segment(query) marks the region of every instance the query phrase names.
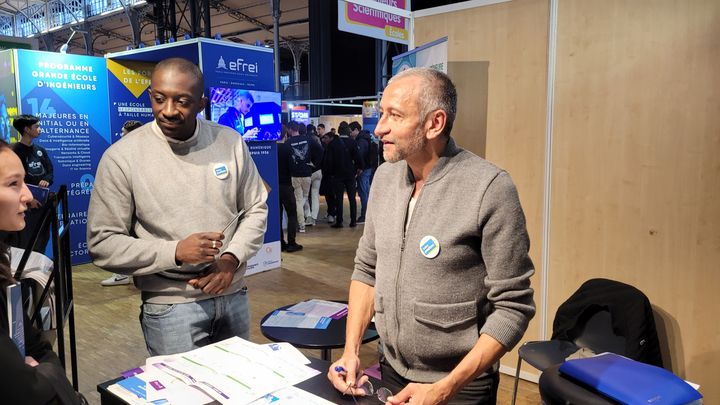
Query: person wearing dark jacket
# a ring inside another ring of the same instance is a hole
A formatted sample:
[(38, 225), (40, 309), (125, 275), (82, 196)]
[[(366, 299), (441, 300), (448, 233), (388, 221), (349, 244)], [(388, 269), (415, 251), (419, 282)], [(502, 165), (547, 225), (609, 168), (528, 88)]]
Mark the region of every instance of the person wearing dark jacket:
[(25, 183), (46, 188), (53, 184), (54, 175), (52, 163), (45, 149), (41, 146), (32, 142), (39, 137), (41, 132), (39, 120), (37, 117), (30, 115), (20, 115), (13, 121), (13, 125), (21, 136), (20, 141), (12, 145), (12, 148), (19, 157), (25, 170)]
[[(291, 253), (301, 250), (303, 246), (296, 243), (296, 237), (298, 222), (294, 192), (291, 180), (291, 174), (290, 167), (292, 163), (292, 156), (293, 152), (292, 148), (287, 142), (287, 128), (283, 125), (283, 139), (277, 144), (278, 162), (278, 182), (279, 180), (280, 219), (281, 250)], [(284, 236), (282, 226), (283, 208), (287, 215), (287, 230), (288, 238), (286, 243)]]
[[(21, 353), (9, 335), (9, 316), (7, 312), (6, 287), (15, 283), (10, 266), (9, 250), (6, 244), (0, 243), (0, 300), (2, 304), (0, 310), (0, 362), (4, 374), (0, 380), (0, 391), (3, 404), (81, 404), (80, 399), (68, 381), (57, 356), (52, 350), (50, 343), (43, 339), (40, 331), (33, 327), (24, 312), (24, 330), (25, 354)], [(31, 200), (32, 196), (24, 181), (25, 172), (19, 159), (4, 141), (0, 141), (0, 231), (19, 231), (25, 227), (24, 215)]]
[(323, 148), (323, 158), (321, 166), (322, 177), (320, 189), (320, 194), (324, 196), (326, 201), (327, 211), (325, 218), (328, 223), (334, 223), (336, 212), (335, 206), (336, 200), (330, 173), (328, 173), (325, 165), (325, 161), (327, 157), (328, 144), (334, 139), (335, 135), (330, 132), (326, 132), (324, 124), (318, 124), (318, 132)]
[(322, 147), (314, 141), (305, 133), (301, 133), (301, 128), (305, 132), (305, 126), (292, 121), (287, 124), (290, 136), (286, 142), (291, 146), (293, 151), (292, 158), (292, 163), (290, 167), (291, 177), (296, 203), (296, 208), (300, 233), (305, 232), (305, 227), (306, 221), (304, 207), (310, 191), (313, 168), (321, 163), (322, 155)]
[(360, 217), (356, 220), (360, 224), (364, 224), (367, 210), (367, 206), (372, 175), (377, 165), (377, 146), (373, 141), (368, 131), (362, 130), (361, 126), (356, 120), (349, 124), (351, 131), (351, 136), (357, 144), (359, 157), (362, 163), (362, 171), (357, 177), (357, 188), (361, 204)]
[(348, 123), (343, 121), (339, 126), (338, 130), (339, 136), (335, 135), (331, 133), (334, 139), (329, 143), (326, 152), (328, 158), (324, 160), (324, 164), (323, 171), (329, 173), (332, 179), (332, 185), (335, 195), (335, 200), (336, 220), (333, 228), (343, 228), (343, 192), (347, 193), (350, 209), (350, 227), (355, 227), (357, 215), (356, 192), (356, 176), (361, 170), (361, 165), (356, 142), (350, 138), (350, 129)]
[[(312, 226), (316, 224), (319, 212), (319, 198), (322, 181), (322, 172), (321, 170), (322, 156), (321, 152), (320, 158), (317, 162), (313, 163), (310, 190), (307, 202), (304, 206), (304, 210), (306, 219), (306, 226)], [(307, 127), (307, 136), (317, 144), (315, 145), (322, 147), (318, 150), (323, 151), (321, 141), (314, 125), (308, 124)]]

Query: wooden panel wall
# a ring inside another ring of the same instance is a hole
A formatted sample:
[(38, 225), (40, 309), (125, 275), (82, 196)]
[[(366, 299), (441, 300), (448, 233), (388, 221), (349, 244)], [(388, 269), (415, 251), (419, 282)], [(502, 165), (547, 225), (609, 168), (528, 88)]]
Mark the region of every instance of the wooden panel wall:
[[(547, 307), (548, 335), (556, 308), (586, 280), (595, 277), (613, 278), (636, 286), (647, 294), (655, 307), (661, 338), (670, 346), (665, 358), (667, 365), (682, 377), (701, 384), (707, 403), (720, 402), (720, 385), (715, 383), (720, 367), (720, 291), (720, 145), (720, 2), (712, 0), (559, 0), (554, 119)], [(546, 76), (549, 1), (515, 0), (511, 2), (416, 19), (416, 45), (449, 35), (449, 61), (485, 61), (489, 62), (486, 157), (509, 171), (518, 185), (533, 245), (532, 258), (539, 266), (543, 216)], [(525, 338), (539, 339), (539, 324), (533, 323)], [(515, 356), (506, 356), (502, 364), (514, 368)], [(540, 289), (539, 276), (534, 279), (536, 289)]]
[[(462, 62), (475, 61), (488, 63), (487, 130), (484, 157), (508, 171), (516, 183), (527, 220), (531, 243), (531, 256), (536, 266), (536, 274), (532, 280), (536, 293), (536, 303), (539, 308), (540, 298), (537, 292), (540, 285), (543, 193), (545, 113), (546, 107), (547, 39), (548, 2), (543, 0), (516, 0), (510, 2), (440, 15), (417, 18), (415, 22), (415, 44), (420, 45), (448, 35), (448, 62)], [(453, 135), (460, 145), (473, 145), (475, 133), (454, 131)], [(468, 119), (472, 124), (475, 105), (459, 104), (458, 119)], [(540, 339), (538, 315), (532, 322), (525, 337), (529, 340)], [(515, 352), (504, 356), (503, 364), (515, 368)], [(477, 155), (483, 155), (483, 151), (473, 150)]]
[(559, 4), (555, 106), (554, 149), (549, 278), (550, 313), (585, 280), (594, 277), (607, 277), (632, 284), (644, 291), (662, 316), (671, 346), (673, 372), (702, 385), (708, 403), (720, 403), (720, 387), (717, 383), (720, 370), (720, 291), (720, 92), (720, 2), (709, 0), (598, 1), (562, 0)]

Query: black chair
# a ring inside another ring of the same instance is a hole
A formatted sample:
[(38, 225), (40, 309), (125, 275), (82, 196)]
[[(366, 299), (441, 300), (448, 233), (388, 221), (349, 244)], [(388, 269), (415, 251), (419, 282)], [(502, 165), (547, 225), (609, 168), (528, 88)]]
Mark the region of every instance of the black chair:
[(28, 295), (24, 295), (24, 303), (31, 312), (30, 321), (41, 329), (41, 315), (42, 305), (46, 300), (52, 288), (55, 296), (56, 338), (58, 356), (63, 367), (66, 368), (65, 341), (65, 325), (67, 320), (68, 328), (72, 381), (75, 391), (79, 389), (77, 362), (77, 355), (74, 313), (74, 302), (72, 282), (72, 271), (70, 247), (69, 218), (67, 189), (64, 184), (56, 194), (50, 196), (44, 206), (42, 219), (33, 233), (29, 244), (26, 248), (14, 277), (16, 280), (20, 280), (26, 264), (36, 242), (40, 234), (50, 227), (53, 253), (53, 270), (39, 298), (29, 302)]
[(541, 375), (539, 380), (538, 387), (543, 405), (617, 405), (618, 403), (590, 388), (564, 377), (559, 371), (560, 363), (546, 368)]
[(646, 296), (636, 288), (617, 281), (602, 279), (593, 279), (586, 282), (566, 301), (558, 309), (553, 324), (553, 334), (551, 340), (527, 342), (518, 349), (518, 357), (512, 401), (515, 405), (520, 371), (523, 360), (540, 371), (544, 371), (553, 366), (563, 363), (567, 357), (584, 347), (596, 353), (611, 352), (654, 365), (662, 366), (658, 340), (650, 303)]

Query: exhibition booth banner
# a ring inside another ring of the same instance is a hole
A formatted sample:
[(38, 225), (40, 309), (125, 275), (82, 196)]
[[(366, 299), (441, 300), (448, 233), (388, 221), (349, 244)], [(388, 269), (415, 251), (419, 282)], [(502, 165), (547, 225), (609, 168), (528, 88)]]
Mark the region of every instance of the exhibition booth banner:
[(109, 123), (106, 59), (90, 56), (21, 50), (15, 50), (15, 62), (18, 81), (19, 113), (36, 115), (40, 118), (41, 134), (35, 142), (44, 147), (53, 163), (54, 171), (54, 183), (50, 190), (56, 190), (62, 183), (68, 187), (71, 242), (71, 256), (73, 264), (90, 262), (86, 241), (87, 209), (91, 192), (93, 188), (95, 171), (102, 155), (111, 142)]
[(379, 120), (379, 109), (378, 111), (379, 102), (376, 100), (369, 100), (363, 102), (362, 113), (363, 111), (362, 118), (362, 128), (367, 131), (371, 134), (373, 134)]
[(147, 62), (123, 61), (117, 61), (109, 59), (107, 63), (108, 75), (108, 85), (110, 97), (110, 128), (113, 143), (121, 137), (121, 130), (125, 122), (129, 120), (139, 121), (144, 124), (154, 119), (151, 106), (149, 92), (151, 74), (155, 64)]
[[(200, 39), (199, 43), (200, 49), (200, 65), (205, 79), (206, 93), (210, 100), (210, 118), (214, 121), (230, 126), (238, 131), (247, 142), (251, 155), (266, 186), (269, 190), (267, 226), (263, 245), (257, 255), (248, 261), (247, 275), (279, 267), (281, 258), (277, 155), (276, 139), (279, 139), (281, 126), (281, 108), (280, 93), (273, 92), (274, 86), (274, 62), (272, 50), (264, 47), (251, 47), (210, 40)], [(223, 118), (231, 107), (233, 108), (239, 102), (245, 104), (231, 120)]]
[(16, 90), (16, 83), (14, 59), (14, 53), (10, 50), (0, 52), (0, 136), (5, 142), (10, 143), (18, 141), (17, 132), (12, 129), (11, 118), (18, 114), (18, 110)]
[(415, 67), (431, 67), (447, 74), (448, 46), (448, 38), (444, 37), (413, 49), (405, 53), (392, 57), (392, 74), (394, 75), (402, 71)]
[[(397, 14), (354, 3), (347, 2), (343, 0), (338, 0), (338, 30), (401, 44), (408, 45), (409, 41), (410, 23), (410, 19)], [(387, 7), (393, 7), (402, 10), (410, 11), (410, 0), (372, 0), (375, 2), (380, 3)]]
[(281, 263), (280, 222), (278, 181), (277, 142), (248, 142), (247, 144), (251, 155), (266, 186), (269, 190), (267, 203), (268, 209), (267, 225), (263, 245), (256, 255), (247, 262), (247, 274), (251, 274), (280, 267)]

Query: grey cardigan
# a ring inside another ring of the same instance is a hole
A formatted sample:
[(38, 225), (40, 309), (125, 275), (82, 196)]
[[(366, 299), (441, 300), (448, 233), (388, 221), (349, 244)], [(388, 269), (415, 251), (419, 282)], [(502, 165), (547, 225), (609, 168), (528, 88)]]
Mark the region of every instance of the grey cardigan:
[[(530, 280), (534, 267), (528, 255), (529, 243), (525, 220), (516, 189), (508, 174), (480, 157), (457, 147), (451, 137), (443, 154), (431, 172), (418, 198), (406, 234), (405, 223), (408, 206), (414, 187), (414, 179), (406, 161), (379, 166), (372, 185), (367, 220), (356, 254), (353, 279), (375, 287), (375, 322), (385, 347), (386, 360), (399, 374), (412, 381), (433, 382), (445, 377), (474, 346), (481, 332), (492, 336), (509, 350), (519, 342), (535, 312)], [(425, 257), (420, 250), (421, 239), (432, 235), (439, 243), (439, 254), (434, 258)]]

